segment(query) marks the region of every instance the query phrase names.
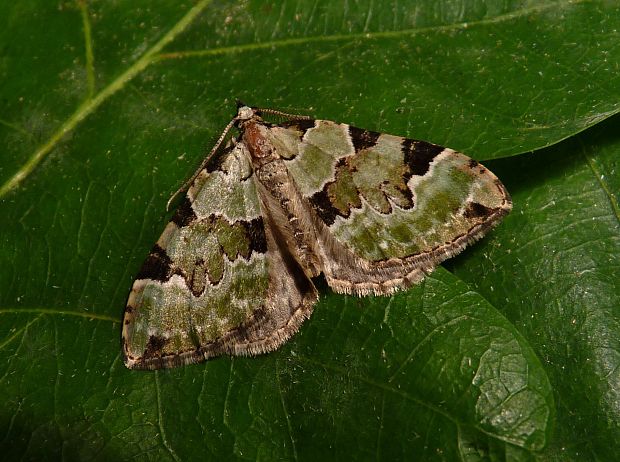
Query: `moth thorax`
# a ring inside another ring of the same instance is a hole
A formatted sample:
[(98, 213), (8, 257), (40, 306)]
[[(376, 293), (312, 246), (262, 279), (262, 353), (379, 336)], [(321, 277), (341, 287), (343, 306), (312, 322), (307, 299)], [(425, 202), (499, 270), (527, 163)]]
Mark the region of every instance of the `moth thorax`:
[(265, 135), (266, 128), (262, 125), (251, 120), (244, 128), (243, 135), (243, 139), (253, 159), (259, 160), (263, 163), (277, 157), (274, 151), (273, 145)]

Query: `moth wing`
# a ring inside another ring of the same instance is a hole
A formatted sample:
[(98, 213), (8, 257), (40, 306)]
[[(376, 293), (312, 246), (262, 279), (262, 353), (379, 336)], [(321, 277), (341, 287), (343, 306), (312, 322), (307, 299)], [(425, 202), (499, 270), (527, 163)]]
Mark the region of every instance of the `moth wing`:
[(362, 294), (371, 293), (384, 294), (416, 283), (440, 262), (458, 253), (469, 243), (481, 237), (510, 211), (512, 206), (509, 194), (495, 175), (476, 161), (456, 151), (426, 142), (368, 131), (342, 124), (321, 120), (309, 121), (289, 121), (272, 129), (275, 144), (283, 153), (287, 167), (309, 207), (318, 231), (325, 275), (330, 286), (336, 291)]
[(222, 354), (239, 355), (258, 354), (275, 349), (290, 337), (310, 314), (317, 297), (316, 289), (295, 262), (278, 245), (263, 211), (257, 192), (257, 186), (242, 142), (228, 146), (215, 169), (202, 171), (189, 189), (186, 197), (143, 265), (132, 288), (124, 314), (122, 341), (124, 360), (127, 367), (138, 369), (156, 369), (198, 362)]

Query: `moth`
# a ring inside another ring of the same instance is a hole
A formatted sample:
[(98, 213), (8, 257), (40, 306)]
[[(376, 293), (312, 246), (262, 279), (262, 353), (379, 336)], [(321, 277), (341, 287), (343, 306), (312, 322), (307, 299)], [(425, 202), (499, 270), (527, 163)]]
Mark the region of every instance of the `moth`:
[[(480, 238), (512, 209), (510, 196), (496, 176), (478, 162), (458, 152), (427, 142), (365, 130), (344, 124), (239, 104), (237, 113), (197, 172), (187, 183), (187, 194), (142, 266), (129, 295), (122, 327), (122, 350), (126, 367), (134, 369), (160, 369), (203, 361), (219, 355), (255, 355), (275, 350), (291, 337), (311, 314), (319, 295), (312, 279), (322, 274), (335, 292), (362, 296), (389, 294), (417, 283), (440, 262), (462, 251), (466, 245)], [(235, 126), (240, 133), (221, 148), (229, 130)], [(262, 116), (277, 116), (286, 121), (270, 124)]]

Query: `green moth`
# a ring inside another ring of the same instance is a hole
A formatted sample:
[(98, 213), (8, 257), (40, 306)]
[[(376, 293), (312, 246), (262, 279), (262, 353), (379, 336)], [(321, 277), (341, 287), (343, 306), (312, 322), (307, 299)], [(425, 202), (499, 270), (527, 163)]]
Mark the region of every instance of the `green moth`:
[[(442, 261), (462, 251), (467, 244), (481, 237), (512, 209), (511, 198), (498, 178), (475, 160), (453, 150), (426, 142), (359, 129), (348, 125), (287, 114), (273, 110), (252, 108), (240, 104), (237, 115), (231, 120), (215, 147), (189, 182), (185, 198), (144, 263), (134, 283), (125, 310), (122, 333), (122, 348), (126, 367), (137, 369), (158, 369), (203, 361), (219, 355), (256, 355), (274, 350), (290, 338), (310, 315), (319, 296), (311, 279), (323, 273), (329, 286), (338, 293), (386, 295), (415, 284)], [(275, 125), (262, 119), (265, 114), (285, 117), (286, 121)], [(220, 149), (227, 133), (234, 125), (240, 133)]]

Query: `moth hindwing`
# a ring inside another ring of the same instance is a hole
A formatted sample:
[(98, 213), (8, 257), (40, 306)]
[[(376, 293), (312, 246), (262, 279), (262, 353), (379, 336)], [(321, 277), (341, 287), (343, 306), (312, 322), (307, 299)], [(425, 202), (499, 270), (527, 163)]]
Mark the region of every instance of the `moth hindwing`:
[(283, 124), (267, 124), (260, 115), (267, 113), (286, 114), (242, 106), (228, 128), (235, 124), (240, 133), (201, 168), (192, 181), (185, 198), (144, 263), (134, 283), (125, 310), (122, 335), (124, 361), (128, 368), (155, 369), (199, 362), (218, 355), (252, 355), (274, 350), (294, 334), (311, 312), (319, 295), (311, 279), (323, 272), (329, 286), (337, 292), (359, 295), (388, 294), (417, 283), (441, 261), (461, 251), (467, 244), (481, 237), (512, 209), (509, 194), (495, 175), (477, 162), (460, 153), (426, 142), (368, 131), (330, 121), (291, 116)]

